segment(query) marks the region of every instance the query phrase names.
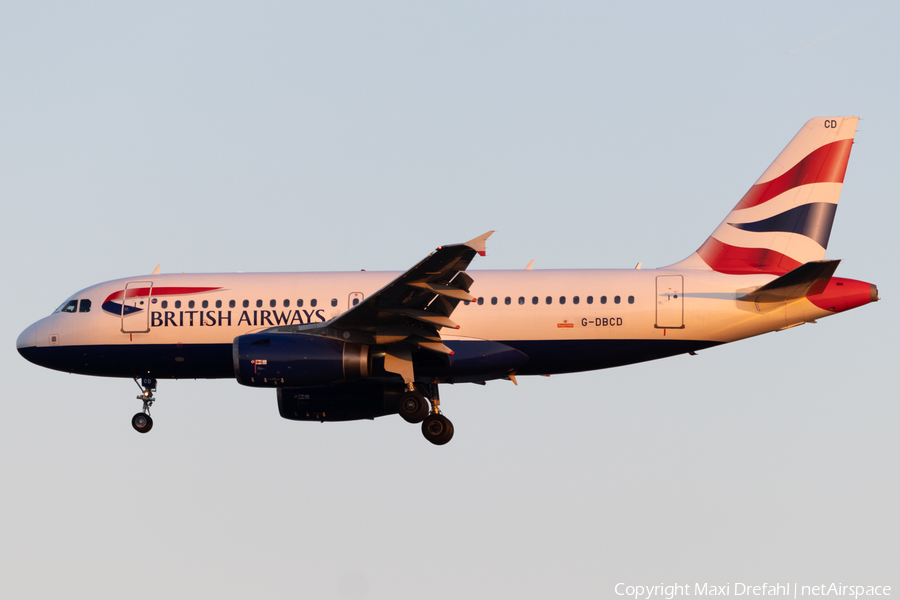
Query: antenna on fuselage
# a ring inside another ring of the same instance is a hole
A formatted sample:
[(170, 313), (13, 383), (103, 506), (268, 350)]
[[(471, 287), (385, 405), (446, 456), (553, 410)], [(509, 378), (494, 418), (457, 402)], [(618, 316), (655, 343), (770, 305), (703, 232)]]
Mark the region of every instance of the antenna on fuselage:
[(158, 275), (160, 270), (161, 264), (162, 263), (158, 264), (154, 270), (153, 269), (152, 275)]

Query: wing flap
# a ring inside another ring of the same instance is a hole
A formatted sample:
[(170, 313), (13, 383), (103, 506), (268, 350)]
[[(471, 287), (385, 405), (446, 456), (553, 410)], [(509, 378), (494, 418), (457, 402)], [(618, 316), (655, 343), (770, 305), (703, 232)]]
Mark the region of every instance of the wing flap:
[(404, 316), (433, 325), (440, 327), (444, 327), (454, 329), (460, 329), (459, 325), (448, 318), (429, 311), (422, 311), (410, 309), (404, 309), (389, 309), (383, 310), (383, 312), (395, 314)]
[(436, 341), (432, 339), (428, 339), (415, 336), (408, 339), (409, 343), (422, 349), (446, 355), (453, 355), (454, 351), (440, 341)]
[(423, 289), (445, 297), (463, 301), (475, 301), (474, 297), (466, 291), (447, 285), (443, 285), (426, 282), (407, 282), (406, 285), (417, 288)]

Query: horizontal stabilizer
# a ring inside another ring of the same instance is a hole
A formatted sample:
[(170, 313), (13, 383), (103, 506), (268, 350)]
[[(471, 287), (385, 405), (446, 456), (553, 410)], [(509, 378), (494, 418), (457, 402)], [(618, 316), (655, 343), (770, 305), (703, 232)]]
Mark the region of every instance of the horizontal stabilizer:
[(808, 262), (761, 287), (756, 290), (738, 298), (741, 301), (764, 303), (780, 302), (802, 298), (822, 293), (830, 280), (841, 260), (824, 260)]

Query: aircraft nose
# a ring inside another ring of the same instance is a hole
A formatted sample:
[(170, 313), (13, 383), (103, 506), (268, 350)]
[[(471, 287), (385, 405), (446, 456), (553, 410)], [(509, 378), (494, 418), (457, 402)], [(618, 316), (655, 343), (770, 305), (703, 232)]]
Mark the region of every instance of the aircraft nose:
[(16, 342), (16, 346), (19, 351), (24, 348), (35, 347), (37, 344), (37, 323), (35, 323), (26, 328), (18, 337)]

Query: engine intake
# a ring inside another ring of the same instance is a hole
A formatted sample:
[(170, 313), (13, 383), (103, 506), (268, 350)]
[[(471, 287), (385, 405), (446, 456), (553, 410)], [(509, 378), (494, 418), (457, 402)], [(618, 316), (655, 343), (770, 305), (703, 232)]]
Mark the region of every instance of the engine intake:
[(369, 377), (371, 373), (371, 354), (369, 346), (351, 343), (332, 338), (304, 334), (284, 333), (258, 333), (239, 336), (233, 341), (233, 356), (235, 377), (240, 384), (255, 387), (299, 387), (323, 385)]

